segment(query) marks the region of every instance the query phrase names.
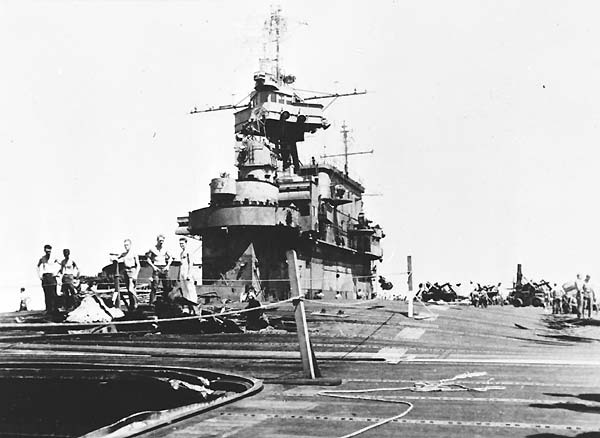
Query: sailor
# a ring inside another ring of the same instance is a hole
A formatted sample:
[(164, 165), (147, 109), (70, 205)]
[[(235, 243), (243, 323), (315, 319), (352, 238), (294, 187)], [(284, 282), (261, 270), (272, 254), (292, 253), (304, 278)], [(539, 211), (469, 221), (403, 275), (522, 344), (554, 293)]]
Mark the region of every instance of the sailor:
[(583, 285), (582, 302), (582, 313), (585, 318), (587, 312), (587, 318), (591, 318), (592, 314), (593, 306), (595, 302), (595, 294), (592, 286), (590, 282), (590, 275), (586, 275)]
[(45, 254), (39, 260), (37, 265), (38, 275), (41, 281), (44, 292), (46, 312), (49, 314), (56, 312), (58, 310), (57, 303), (57, 279), (59, 267), (58, 260), (51, 256), (52, 246), (47, 243), (44, 247)]
[(577, 274), (577, 276), (575, 282), (576, 290), (577, 312), (577, 318), (581, 318), (583, 314), (583, 286), (584, 284), (580, 274)]
[(549, 283), (546, 281), (542, 279), (540, 283), (541, 288), (544, 294), (544, 307), (545, 309), (553, 307), (552, 306), (552, 289)]
[(19, 312), (24, 311), (28, 311), (29, 309), (30, 298), (24, 287), (21, 287), (20, 290), (20, 295), (19, 293), (20, 299)]
[(564, 292), (562, 288), (557, 285), (557, 283), (554, 283), (552, 290), (552, 313), (555, 314), (561, 314), (562, 312), (563, 294)]
[(488, 295), (486, 286), (480, 286), (478, 282), (479, 292), (479, 303), (481, 307), (487, 308), (490, 303), (490, 300)]
[(261, 308), (261, 303), (258, 301), (256, 291), (252, 285), (246, 285), (245, 290), (246, 300), (248, 303), (246, 309), (256, 309), (246, 312), (246, 330), (257, 331), (266, 328), (269, 324)]
[(64, 259), (61, 261), (60, 266), (59, 274), (62, 274), (62, 281), (61, 292), (64, 300), (64, 305), (67, 310), (75, 305), (75, 301), (76, 289), (74, 284), (75, 278), (78, 278), (80, 273), (77, 265), (74, 260), (70, 256), (70, 249), (64, 249), (63, 251)]
[(115, 260), (124, 264), (125, 270), (124, 274), (128, 298), (129, 299), (128, 308), (130, 312), (137, 309), (138, 301), (137, 295), (135, 289), (135, 285), (140, 266), (139, 260), (137, 255), (135, 255), (131, 248), (131, 239), (124, 239), (124, 247), (125, 251), (119, 256)]
[(497, 291), (497, 298), (501, 306), (504, 306), (504, 298), (501, 293), (500, 288), (502, 284), (500, 281), (495, 288), (496, 293)]
[(421, 290), (421, 294), (420, 298), (424, 301), (428, 300), (430, 299), (429, 294), (433, 289), (434, 286), (428, 281), (427, 281), (424, 286), (422, 292)]
[(181, 264), (179, 272), (178, 279), (182, 295), (187, 300), (197, 304), (198, 300), (196, 288), (192, 278), (192, 262), (190, 254), (187, 248), (187, 240), (185, 237), (181, 237), (179, 241), (181, 249), (182, 250), (180, 256)]
[(425, 290), (424, 285), (423, 283), (419, 283), (417, 293), (416, 291), (415, 297), (420, 299), (423, 292)]
[(170, 266), (172, 261), (172, 258), (164, 246), (165, 236), (161, 234), (157, 236), (157, 242), (155, 246), (149, 249), (147, 253), (147, 261), (153, 271), (152, 276), (150, 299), (149, 298), (150, 304), (154, 304), (159, 283), (160, 281), (162, 284), (163, 293), (167, 294), (171, 290), (171, 286), (168, 275)]
[(472, 281), (470, 282), (472, 289), (470, 295), (471, 304), (475, 307), (479, 307), (479, 291)]

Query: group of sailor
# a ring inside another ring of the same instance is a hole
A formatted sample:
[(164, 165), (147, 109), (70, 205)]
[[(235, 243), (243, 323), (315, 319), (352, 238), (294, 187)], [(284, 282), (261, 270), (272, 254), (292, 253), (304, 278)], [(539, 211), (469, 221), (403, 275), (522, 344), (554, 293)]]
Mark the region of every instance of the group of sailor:
[[(181, 236), (179, 243), (181, 250), (179, 257), (181, 265), (175, 281), (170, 278), (169, 269), (174, 259), (164, 246), (165, 236), (161, 234), (157, 236), (156, 244), (147, 251), (147, 263), (152, 268), (151, 287), (149, 304), (154, 305), (160, 285), (162, 285), (163, 295), (167, 298), (181, 297), (193, 304), (197, 303), (198, 299), (192, 271), (193, 264), (191, 255), (187, 247), (187, 238)], [(72, 258), (69, 249), (63, 249), (64, 258), (59, 262), (52, 254), (52, 247), (49, 243), (44, 248), (44, 254), (38, 261), (37, 269), (44, 293), (46, 312), (50, 314), (57, 313), (61, 307), (69, 311), (76, 303), (77, 286), (80, 273), (78, 265)], [(132, 251), (132, 243), (130, 239), (124, 239), (124, 251), (119, 254), (111, 254), (111, 261), (123, 264), (124, 270), (123, 274), (126, 290), (124, 296), (129, 311), (136, 311), (139, 301), (136, 291), (136, 283), (141, 266), (138, 256)], [(120, 293), (116, 290), (112, 300), (117, 307), (120, 303)], [(63, 299), (62, 306), (57, 292), (59, 277)]]
[(75, 282), (79, 275), (79, 268), (75, 261), (71, 258), (70, 249), (64, 249), (63, 254), (64, 258), (59, 262), (56, 258), (52, 256), (52, 247), (49, 243), (44, 246), (44, 254), (39, 260), (37, 265), (38, 275), (41, 281), (44, 294), (46, 313), (56, 313), (59, 309), (59, 302), (57, 290), (58, 284), (57, 279), (62, 276), (61, 281), (61, 292), (64, 298), (64, 307), (69, 308), (74, 304), (76, 292)]
[[(577, 274), (576, 279), (573, 283), (568, 283), (560, 287), (555, 283), (551, 293), (552, 305), (552, 310), (554, 314), (567, 313), (576, 313), (578, 318), (591, 318), (595, 306), (598, 313), (595, 291), (590, 281), (592, 276), (586, 275), (584, 280), (581, 274)], [(573, 291), (575, 294), (568, 294)]]
[(479, 283), (474, 283), (472, 280), (470, 283), (472, 290), (469, 296), (471, 303), (474, 307), (479, 307), (486, 308), (490, 305), (498, 305), (502, 306), (505, 304), (505, 300), (500, 291), (501, 283), (495, 284), (482, 285)]

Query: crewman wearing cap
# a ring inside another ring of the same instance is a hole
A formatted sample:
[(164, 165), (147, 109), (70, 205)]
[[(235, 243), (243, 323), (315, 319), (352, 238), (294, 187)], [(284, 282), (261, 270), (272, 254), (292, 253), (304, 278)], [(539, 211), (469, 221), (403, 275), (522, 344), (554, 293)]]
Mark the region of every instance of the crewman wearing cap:
[(591, 318), (592, 316), (593, 307), (595, 302), (595, 294), (592, 286), (590, 282), (590, 275), (586, 275), (583, 285), (582, 304), (582, 316), (585, 317), (587, 313), (587, 318)]
[(167, 294), (172, 289), (169, 277), (169, 268), (173, 259), (164, 246), (165, 236), (160, 233), (157, 237), (157, 242), (155, 246), (151, 247), (147, 253), (147, 262), (153, 270), (150, 297), (150, 304), (154, 304), (158, 290), (159, 282), (162, 283), (163, 294)]

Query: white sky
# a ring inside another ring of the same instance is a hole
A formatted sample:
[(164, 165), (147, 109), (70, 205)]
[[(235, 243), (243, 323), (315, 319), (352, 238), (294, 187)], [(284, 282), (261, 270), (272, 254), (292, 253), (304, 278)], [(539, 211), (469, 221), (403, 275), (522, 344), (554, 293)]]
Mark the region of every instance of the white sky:
[[(363, 1), (282, 1), (289, 30), (282, 46), (284, 68), (297, 76), (297, 88), (324, 91), (370, 90), (368, 95), (337, 100), (326, 112), (334, 126), (299, 147), (302, 159), (342, 150), (340, 126), (345, 119), (353, 131), (352, 151), (375, 148), (375, 154), (350, 158), (351, 175), (359, 175), (370, 193), (384, 194), (365, 198), (367, 216), (385, 227), (384, 262), (381, 271), (401, 287), (406, 255), (412, 254), (416, 281), (451, 281), (510, 282), (520, 261), (526, 276), (564, 282), (580, 272), (600, 277), (598, 183), (600, 96), (600, 35), (598, 2), (532, 1)], [(0, 253), (0, 290), (5, 301), (16, 296), (20, 284), (39, 292), (35, 266), (45, 243), (53, 244), (56, 257), (68, 246), (85, 273), (97, 273), (128, 236), (140, 253), (153, 244), (157, 233), (166, 233), (168, 246), (176, 252), (176, 216), (207, 205), (209, 180), (225, 170), (233, 173), (233, 114), (225, 112), (191, 116), (189, 109), (238, 102), (251, 90), (262, 49), (262, 24), (270, 9), (270, 2), (113, 2), (20, 2), (0, 1), (0, 165), (0, 227), (3, 249)]]

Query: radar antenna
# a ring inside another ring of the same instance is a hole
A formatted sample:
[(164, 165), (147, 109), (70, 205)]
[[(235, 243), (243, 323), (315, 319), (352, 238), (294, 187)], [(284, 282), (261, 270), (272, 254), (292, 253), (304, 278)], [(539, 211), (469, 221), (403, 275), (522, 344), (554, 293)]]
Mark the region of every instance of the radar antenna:
[(347, 129), (349, 128), (344, 120), (341, 131), (344, 145), (344, 154), (321, 155), (321, 158), (327, 158), (338, 157), (342, 156), (345, 158), (344, 171), (345, 175), (348, 176), (348, 156), (355, 155), (368, 154), (372, 154), (374, 151), (374, 149), (367, 151), (348, 152), (348, 148), (349, 140), (348, 135), (351, 131)]

